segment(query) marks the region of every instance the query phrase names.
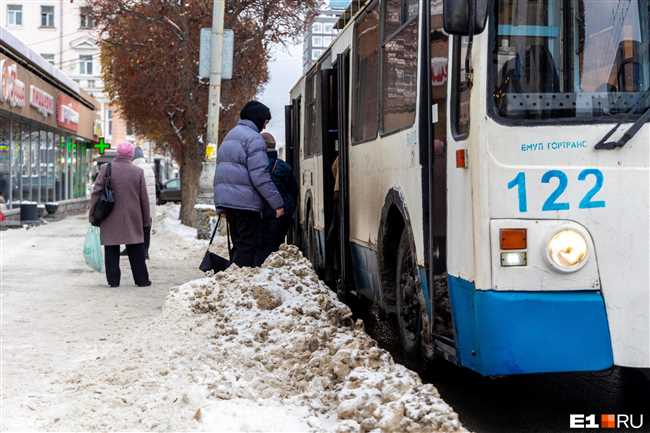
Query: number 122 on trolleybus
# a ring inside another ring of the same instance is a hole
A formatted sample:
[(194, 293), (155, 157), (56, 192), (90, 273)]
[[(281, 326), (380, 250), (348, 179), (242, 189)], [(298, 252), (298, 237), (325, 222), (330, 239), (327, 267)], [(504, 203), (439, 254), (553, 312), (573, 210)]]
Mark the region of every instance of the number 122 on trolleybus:
[(321, 276), (341, 293), (366, 297), (396, 319), (403, 354), (414, 359), (442, 357), (487, 376), (548, 372), (603, 370), (615, 366), (650, 368), (650, 205), (650, 0), (355, 0), (336, 25), (340, 30), (332, 44), (292, 89), (286, 112), (287, 158), (294, 168), (300, 187), (299, 207), (291, 240), (300, 245)]

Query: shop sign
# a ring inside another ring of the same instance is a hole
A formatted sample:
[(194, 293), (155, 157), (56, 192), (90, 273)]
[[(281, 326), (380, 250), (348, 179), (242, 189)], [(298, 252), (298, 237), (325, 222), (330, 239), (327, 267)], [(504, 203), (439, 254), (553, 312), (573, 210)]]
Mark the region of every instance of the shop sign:
[(57, 99), (57, 125), (72, 131), (77, 131), (80, 123), (79, 103), (73, 99), (65, 95), (59, 95)]
[(30, 89), (30, 105), (38, 110), (39, 113), (46, 117), (49, 115), (54, 114), (55, 108), (55, 104), (53, 96), (37, 87), (31, 84)]
[(12, 107), (17, 107), (21, 108), (25, 106), (26, 99), (25, 90), (25, 84), (17, 78), (17, 64), (11, 64), (5, 59), (0, 60), (0, 61), (0, 101), (8, 103)]

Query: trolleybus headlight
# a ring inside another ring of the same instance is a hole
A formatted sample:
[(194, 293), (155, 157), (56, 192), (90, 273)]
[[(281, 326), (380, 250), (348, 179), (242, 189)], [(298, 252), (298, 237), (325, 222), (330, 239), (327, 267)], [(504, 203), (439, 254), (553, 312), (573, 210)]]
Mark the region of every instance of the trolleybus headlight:
[(582, 234), (572, 229), (567, 228), (559, 231), (553, 235), (548, 243), (547, 250), (547, 257), (551, 265), (558, 270), (565, 272), (573, 272), (578, 270), (586, 263), (588, 256), (588, 249), (587, 242)]

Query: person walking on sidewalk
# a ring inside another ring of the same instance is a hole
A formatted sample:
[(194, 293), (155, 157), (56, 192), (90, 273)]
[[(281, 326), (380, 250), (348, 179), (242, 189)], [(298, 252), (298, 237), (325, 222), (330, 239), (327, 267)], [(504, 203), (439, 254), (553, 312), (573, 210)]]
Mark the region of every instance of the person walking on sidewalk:
[[(149, 227), (144, 227), (144, 239), (146, 259), (149, 259), (149, 251), (152, 227), (155, 219), (156, 210), (156, 180), (154, 171), (152, 165), (146, 162), (142, 148), (138, 146), (134, 149), (133, 164), (144, 171), (145, 181), (147, 192), (152, 223)], [(126, 248), (119, 254), (123, 257), (128, 255)]]
[(261, 246), (260, 231), (262, 227), (261, 214), (265, 200), (274, 211), (277, 219), (284, 214), (284, 200), (271, 179), (268, 169), (269, 162), (266, 150), (266, 145), (260, 133), (264, 129), (271, 117), (270, 109), (258, 101), (249, 101), (240, 112), (240, 119), (235, 127), (228, 132), (218, 150), (214, 182), (214, 200), (217, 210), (225, 213), (233, 242), (232, 261), (239, 266), (260, 266), (258, 257)]
[(298, 192), (298, 187), (291, 166), (283, 160), (279, 158), (274, 137), (268, 131), (261, 134), (265, 141), (267, 148), (267, 153), (269, 160), (268, 169), (272, 180), (283, 198), (285, 205), (285, 212), (282, 217), (276, 218), (274, 210), (269, 207), (266, 203), (263, 210), (263, 228), (261, 234), (262, 247), (260, 251), (260, 257), (258, 261), (262, 262), (273, 252), (277, 251), (286, 238), (288, 232), (292, 221), (292, 217), (295, 210)]
[[(150, 210), (144, 171), (133, 164), (134, 146), (128, 142), (122, 142), (117, 147), (117, 156), (110, 164), (111, 168), (110, 179), (115, 203), (112, 212), (100, 223), (100, 239), (105, 251), (105, 262), (106, 276), (108, 283), (112, 288), (120, 285), (121, 273), (119, 264), (120, 254), (120, 245), (126, 245), (127, 252), (135, 283), (139, 286), (147, 286), (151, 285), (145, 260), (144, 232), (146, 227), (151, 227)], [(101, 169), (93, 187), (90, 206), (90, 216), (104, 188), (108, 164), (104, 164)]]

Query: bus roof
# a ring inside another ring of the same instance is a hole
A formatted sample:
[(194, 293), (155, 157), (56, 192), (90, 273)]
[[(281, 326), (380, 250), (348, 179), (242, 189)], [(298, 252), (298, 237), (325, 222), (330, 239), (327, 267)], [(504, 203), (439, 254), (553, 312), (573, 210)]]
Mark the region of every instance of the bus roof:
[(348, 7), (340, 17), (335, 26), (337, 29), (341, 30), (345, 28), (349, 22), (353, 21), (353, 20), (356, 15), (370, 0), (352, 0)]

